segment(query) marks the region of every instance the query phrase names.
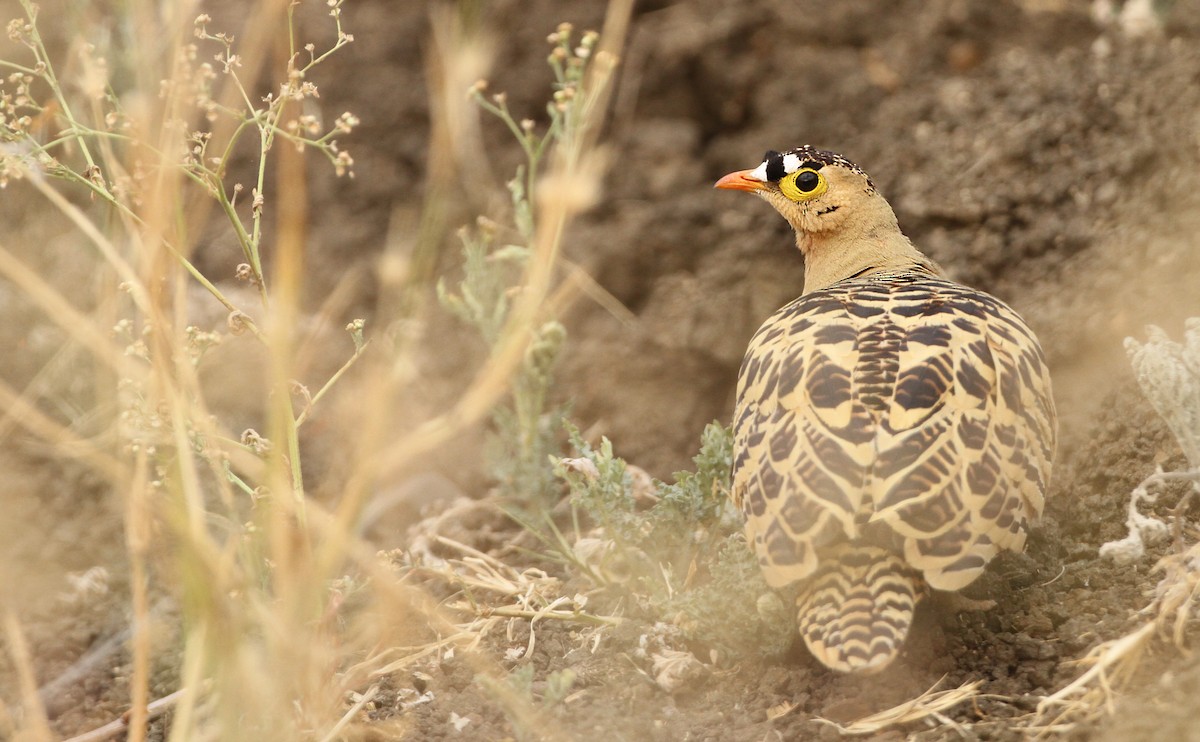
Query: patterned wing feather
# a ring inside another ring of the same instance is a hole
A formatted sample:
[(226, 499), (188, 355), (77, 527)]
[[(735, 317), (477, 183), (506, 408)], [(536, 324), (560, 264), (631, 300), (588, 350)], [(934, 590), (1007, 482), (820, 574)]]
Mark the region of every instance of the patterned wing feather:
[[(918, 274), (897, 274), (843, 282), (797, 299), (767, 321), (752, 340), (740, 374), (735, 420), (734, 498), (746, 516), (746, 531), (771, 586), (782, 586), (817, 575), (836, 583), (842, 544), (897, 555), (936, 589), (955, 590), (969, 584), (1000, 549), (1022, 549), (1029, 523), (1040, 515), (1055, 444), (1055, 418), (1046, 363), (1034, 335), (1011, 309), (991, 296), (942, 279)], [(835, 601), (810, 602), (828, 619)]]
[(958, 590), (973, 581), (1000, 549), (1022, 550), (1029, 524), (1040, 515), (1054, 446), (1054, 414), (1046, 369), (1037, 340), (1012, 310), (991, 296), (940, 280), (899, 292), (892, 313), (903, 318), (906, 342), (897, 352), (898, 381), (889, 414), (882, 420), (876, 441), (878, 456), (872, 479), (873, 522), (883, 522), (904, 539), (903, 550), (907, 563), (923, 572), (930, 585), (942, 590)]
[(817, 549), (856, 533), (866, 474), (872, 459), (870, 414), (853, 394), (850, 370), (858, 360), (854, 334), (844, 325), (826, 320), (844, 314), (846, 299), (833, 295), (822, 301), (795, 301), (766, 322), (752, 341), (740, 372), (734, 428), (733, 496), (746, 518), (747, 537), (754, 547), (767, 582), (777, 588), (807, 577), (817, 568)]

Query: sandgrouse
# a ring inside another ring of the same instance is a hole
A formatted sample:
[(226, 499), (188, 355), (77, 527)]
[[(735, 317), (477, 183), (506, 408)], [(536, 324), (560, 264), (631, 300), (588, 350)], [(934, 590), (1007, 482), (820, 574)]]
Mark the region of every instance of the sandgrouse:
[(974, 581), (1000, 549), (1023, 550), (1030, 523), (1041, 514), (1055, 448), (1056, 420), (1046, 362), (1036, 337), (1014, 310), (990, 295), (951, 281), (901, 233), (893, 210), (865, 172), (841, 155), (805, 146), (783, 153), (769, 151), (758, 168), (726, 174), (715, 187), (752, 192), (766, 199), (792, 226), (805, 263), (804, 294), (769, 317), (752, 338), (740, 370), (734, 419), (733, 500), (745, 516), (745, 532), (771, 587), (797, 587), (798, 629), (811, 653), (827, 667), (844, 672), (876, 673), (895, 659), (910, 627), (915, 605), (928, 588), (954, 592)]

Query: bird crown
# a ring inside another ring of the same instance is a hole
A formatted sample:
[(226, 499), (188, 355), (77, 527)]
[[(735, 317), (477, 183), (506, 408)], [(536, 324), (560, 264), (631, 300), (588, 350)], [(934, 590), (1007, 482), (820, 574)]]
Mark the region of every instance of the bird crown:
[(778, 182), (787, 175), (803, 169), (819, 170), (826, 165), (836, 165), (847, 169), (860, 175), (867, 180), (870, 187), (875, 188), (869, 176), (864, 170), (842, 155), (831, 151), (818, 149), (809, 145), (804, 145), (782, 153), (771, 149), (766, 152), (762, 163), (749, 175), (765, 182)]

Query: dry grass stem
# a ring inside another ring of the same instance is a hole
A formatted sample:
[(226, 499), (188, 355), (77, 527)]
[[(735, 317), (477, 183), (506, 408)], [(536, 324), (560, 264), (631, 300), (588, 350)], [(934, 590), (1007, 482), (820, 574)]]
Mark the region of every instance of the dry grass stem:
[[(132, 718), (123, 717), (88, 732), (64, 740), (64, 742), (102, 742), (122, 734), (132, 734), (135, 724)], [(156, 719), (174, 707), (187, 692), (186, 690), (180, 690), (149, 703), (147, 707), (147, 719)]]
[(48, 742), (54, 739), (45, 710), (38, 692), (36, 680), (29, 648), (19, 621), (10, 607), (4, 613), (4, 633), (9, 653), (16, 669), (21, 697), (21, 713), (16, 721), (32, 739)]
[(844, 725), (825, 719), (816, 719), (832, 726), (843, 734), (856, 736), (874, 734), (899, 726), (906, 725), (929, 719), (936, 719), (943, 712), (963, 702), (978, 696), (978, 689), (983, 681), (970, 681), (956, 688), (940, 691), (935, 690), (940, 681), (924, 693), (913, 699), (886, 710), (859, 719)]
[(1154, 635), (1155, 624), (1150, 622), (1119, 638), (1102, 644), (1091, 651), (1081, 662), (1090, 664), (1089, 669), (1069, 684), (1039, 702), (1029, 729), (1044, 733), (1048, 730), (1060, 731), (1071, 725), (1094, 718), (1098, 713), (1112, 713), (1114, 705), (1114, 692), (1121, 689), (1137, 668), (1144, 653)]

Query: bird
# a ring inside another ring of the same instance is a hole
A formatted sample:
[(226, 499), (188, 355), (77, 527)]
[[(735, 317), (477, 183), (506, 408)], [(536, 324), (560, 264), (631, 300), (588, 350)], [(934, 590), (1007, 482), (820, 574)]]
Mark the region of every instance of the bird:
[(900, 653), (919, 601), (937, 591), (956, 592), (973, 582), (1001, 550), (1023, 551), (1030, 527), (1042, 513), (1056, 446), (1057, 424), (1048, 366), (1037, 336), (1013, 309), (988, 293), (955, 282), (902, 233), (893, 209), (863, 169), (840, 154), (806, 145), (784, 152), (768, 151), (757, 168), (727, 173), (714, 187), (749, 192), (765, 199), (792, 227), (805, 265), (802, 294), (769, 317), (753, 335), (739, 370), (734, 414), (731, 500), (744, 516), (744, 531), (768, 586), (794, 593), (797, 628), (811, 654), (830, 670), (867, 675), (883, 671)]

